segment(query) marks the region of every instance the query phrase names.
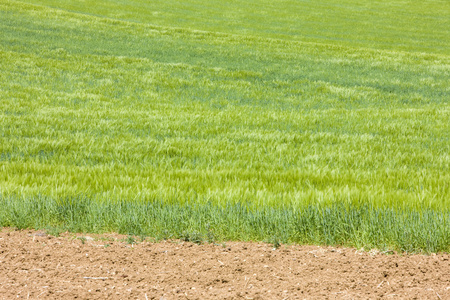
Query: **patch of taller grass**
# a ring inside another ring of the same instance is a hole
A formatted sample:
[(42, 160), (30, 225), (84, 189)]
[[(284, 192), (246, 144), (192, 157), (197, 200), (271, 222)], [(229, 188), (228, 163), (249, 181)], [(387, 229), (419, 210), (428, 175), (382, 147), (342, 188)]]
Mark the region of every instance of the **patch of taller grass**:
[(270, 241), (274, 238), (283, 243), (302, 243), (328, 245), (341, 245), (369, 249), (374, 248), (412, 252), (431, 252), (450, 251), (450, 234), (448, 229), (450, 225), (450, 211), (397, 209), (386, 207), (375, 207), (369, 204), (351, 205), (342, 201), (328, 205), (315, 204), (294, 206), (274, 207), (268, 205), (259, 207), (251, 203), (228, 204), (224, 206), (208, 203), (166, 203), (162, 201), (96, 201), (83, 197), (61, 199), (57, 200), (42, 196), (33, 198), (1, 197), (0, 226), (10, 226), (20, 228), (42, 228), (53, 227), (74, 232), (93, 232), (100, 233), (112, 231), (137, 236), (150, 236), (162, 238), (187, 238), (195, 235), (197, 239), (211, 241), (212, 236), (216, 242), (225, 240)]

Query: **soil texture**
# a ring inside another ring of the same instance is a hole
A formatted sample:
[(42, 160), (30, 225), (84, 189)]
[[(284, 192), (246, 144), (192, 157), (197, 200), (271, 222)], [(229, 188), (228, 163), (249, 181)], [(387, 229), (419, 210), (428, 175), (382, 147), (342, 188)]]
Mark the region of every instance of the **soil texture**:
[(395, 299), (450, 299), (450, 254), (412, 255), (366, 251), (348, 248), (284, 245), (275, 250), (271, 244), (243, 242), (228, 242), (224, 244), (197, 244), (175, 240), (158, 242), (141, 241), (137, 238), (114, 234), (101, 235), (64, 233), (57, 237), (51, 236), (42, 231), (0, 229), (0, 299), (201, 299), (376, 299), (380, 298)]

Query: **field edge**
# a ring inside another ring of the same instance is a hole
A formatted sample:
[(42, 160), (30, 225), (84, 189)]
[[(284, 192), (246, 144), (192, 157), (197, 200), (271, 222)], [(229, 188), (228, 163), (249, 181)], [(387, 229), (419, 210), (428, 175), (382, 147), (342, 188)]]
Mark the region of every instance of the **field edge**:
[(13, 227), (19, 229), (44, 229), (56, 235), (60, 232), (81, 232), (100, 233), (115, 232), (132, 236), (151, 237), (157, 239), (180, 239), (193, 242), (250, 241), (261, 241), (277, 245), (283, 243), (342, 246), (370, 249), (375, 248), (385, 251), (396, 251), (414, 253), (434, 253), (450, 251), (450, 235), (448, 229), (450, 225), (450, 213), (431, 209), (415, 210), (408, 208), (377, 207), (367, 204), (356, 205), (339, 202), (330, 204), (311, 204), (302, 206), (268, 207), (254, 207), (250, 204), (243, 203), (220, 205), (209, 203), (166, 203), (162, 201), (94, 201), (85, 197), (57, 200), (46, 197), (12, 197), (0, 196), (0, 227)]

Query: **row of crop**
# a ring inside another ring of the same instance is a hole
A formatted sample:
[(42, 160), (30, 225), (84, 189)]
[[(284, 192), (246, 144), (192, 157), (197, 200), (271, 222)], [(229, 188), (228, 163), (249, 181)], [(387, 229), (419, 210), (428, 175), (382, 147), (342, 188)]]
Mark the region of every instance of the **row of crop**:
[(373, 248), (411, 252), (437, 252), (450, 250), (450, 211), (396, 209), (385, 207), (374, 207), (370, 205), (354, 205), (339, 203), (328, 205), (314, 205), (275, 207), (268, 206), (255, 208), (253, 204), (227, 204), (222, 206), (206, 203), (166, 203), (162, 201), (95, 201), (82, 197), (59, 200), (41, 196), (32, 198), (12, 196), (1, 196), (0, 201), (0, 226), (7, 226), (19, 228), (40, 228), (54, 231), (89, 232), (113, 232), (141, 236), (149, 236), (162, 239), (198, 239), (207, 241), (242, 240), (252, 240), (279, 243), (322, 244), (351, 246), (368, 249)]

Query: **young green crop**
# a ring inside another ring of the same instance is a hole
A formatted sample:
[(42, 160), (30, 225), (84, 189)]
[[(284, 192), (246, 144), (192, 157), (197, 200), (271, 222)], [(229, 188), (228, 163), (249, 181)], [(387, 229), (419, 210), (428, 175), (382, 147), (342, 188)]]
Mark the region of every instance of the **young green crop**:
[[(256, 3), (253, 17), (244, 18), (238, 1), (230, 2), (231, 15), (219, 15), (220, 3), (195, 1), (173, 3), (174, 10), (168, 15), (166, 2), (120, 1), (97, 2), (94, 6), (75, 1), (54, 2), (47, 1), (3, 1), (0, 5), (0, 188), (2, 197), (19, 201), (44, 196), (56, 202), (79, 197), (107, 205), (118, 200), (136, 204), (162, 202), (169, 206), (212, 205), (218, 209), (235, 205), (250, 205), (254, 210), (323, 208), (344, 203), (359, 209), (370, 206), (370, 217), (378, 209), (411, 214), (429, 210), (433, 225), (437, 215), (448, 221), (450, 202), (450, 126), (449, 91), (450, 61), (447, 20), (444, 9), (437, 12), (429, 2), (401, 9), (390, 3), (358, 2), (332, 3), (286, 2), (271, 13), (272, 5), (263, 1), (246, 2), (249, 7)], [(292, 20), (302, 20), (309, 12), (323, 13), (322, 22), (306, 29)], [(419, 29), (412, 31), (406, 19), (412, 17), (423, 22)], [(329, 6), (346, 11), (346, 17), (330, 16)], [(407, 227), (426, 237), (427, 231), (413, 222)], [(371, 23), (373, 28), (354, 28), (357, 21)], [(267, 239), (272, 237), (250, 233), (248, 238)], [(206, 8), (191, 12), (201, 2)], [(238, 222), (227, 214), (227, 224)], [(397, 18), (399, 10), (406, 18)], [(181, 19), (184, 14), (190, 26)], [(267, 22), (260, 22), (263, 15)]]
[(25, 0), (25, 2), (96, 16), (114, 19), (181, 29), (188, 29), (238, 34), (242, 36), (257, 36), (277, 39), (324, 43), (331, 45), (349, 46), (353, 48), (365, 48), (448, 54), (450, 47), (449, 33), (450, 23), (449, 19), (450, 3), (444, 0), (413, 1), (378, 1), (330, 0), (326, 1), (290, 0), (275, 1), (261, 0), (231, 0), (226, 2), (217, 0), (190, 0), (186, 1), (166, 0), (138, 0), (118, 1), (78, 0), (62, 1), (54, 0)]
[(53, 234), (66, 231), (79, 232), (108, 232), (113, 231), (128, 235), (129, 244), (136, 242), (134, 236), (151, 236), (158, 239), (177, 238), (196, 243), (230, 240), (257, 240), (273, 243), (275, 247), (281, 243), (297, 243), (343, 245), (369, 249), (375, 247), (385, 250), (394, 250), (412, 252), (431, 252), (450, 251), (450, 214), (428, 209), (413, 211), (407, 209), (377, 208), (370, 205), (354, 206), (339, 202), (331, 205), (317, 205), (288, 206), (276, 208), (266, 206), (257, 207), (251, 203), (228, 204), (222, 207), (209, 203), (182, 204), (177, 202), (170, 204), (160, 201), (107, 201), (101, 202), (82, 197), (61, 199), (57, 200), (42, 196), (32, 198), (0, 197), (0, 226), (14, 226), (18, 228), (42, 228)]

